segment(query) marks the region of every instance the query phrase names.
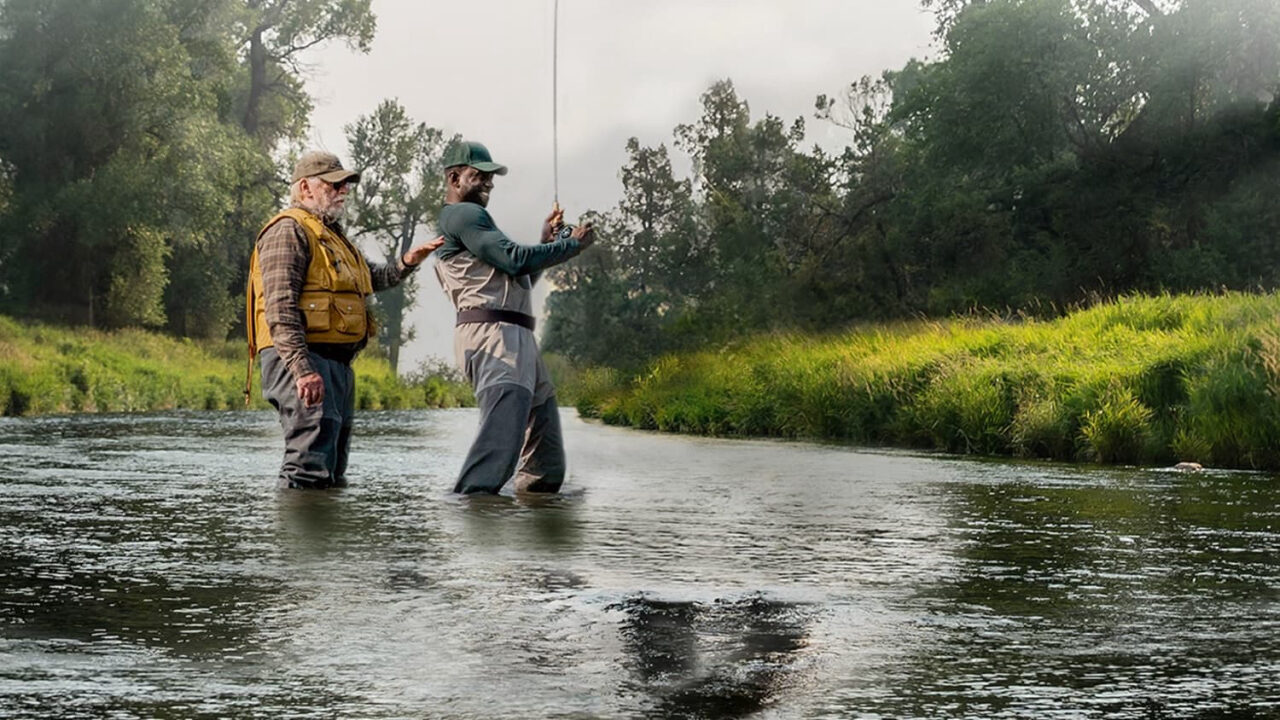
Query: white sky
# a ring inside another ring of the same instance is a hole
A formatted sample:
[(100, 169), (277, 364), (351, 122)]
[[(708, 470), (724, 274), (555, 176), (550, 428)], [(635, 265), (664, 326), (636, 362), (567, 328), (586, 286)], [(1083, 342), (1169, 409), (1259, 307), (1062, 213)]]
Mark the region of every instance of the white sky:
[[(688, 165), (672, 146), (672, 128), (699, 119), (701, 94), (716, 80), (730, 78), (756, 120), (767, 112), (790, 121), (805, 117), (809, 143), (835, 150), (847, 144), (845, 131), (812, 118), (814, 99), (819, 94), (835, 95), (861, 76), (899, 68), (911, 57), (929, 57), (934, 19), (913, 0), (559, 0), (559, 199), (570, 222), (585, 209), (610, 210), (622, 196), (618, 173), (626, 159), (625, 142), (634, 135), (646, 146), (666, 143), (679, 169)], [(510, 166), (510, 174), (498, 178), (489, 206), (499, 226), (518, 242), (532, 243), (553, 199), (552, 53), (554, 0), (472, 0), (466, 4), (419, 0), (373, 0), (378, 29), (370, 54), (357, 54), (340, 43), (312, 52), (309, 88), (316, 102), (310, 143), (349, 158), (343, 127), (370, 112), (384, 99), (397, 98), (414, 120), (487, 144), (496, 161)], [(452, 362), (452, 311), (429, 268), (419, 273), (419, 301), (410, 318), (419, 334), (405, 351), (401, 369), (412, 369), (429, 355)]]

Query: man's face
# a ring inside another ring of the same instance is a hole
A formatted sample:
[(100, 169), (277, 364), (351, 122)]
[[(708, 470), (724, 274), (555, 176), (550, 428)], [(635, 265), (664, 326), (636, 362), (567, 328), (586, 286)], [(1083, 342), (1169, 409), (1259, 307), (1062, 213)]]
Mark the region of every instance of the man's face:
[(314, 206), (311, 211), (329, 221), (336, 221), (341, 217), (346, 198), (352, 187), (352, 182), (346, 181), (334, 184), (317, 178), (308, 178), (307, 183)]
[(458, 187), (460, 196), (463, 201), (471, 202), (486, 208), (493, 186), (493, 173), (481, 171), (473, 167), (465, 166), (458, 177)]

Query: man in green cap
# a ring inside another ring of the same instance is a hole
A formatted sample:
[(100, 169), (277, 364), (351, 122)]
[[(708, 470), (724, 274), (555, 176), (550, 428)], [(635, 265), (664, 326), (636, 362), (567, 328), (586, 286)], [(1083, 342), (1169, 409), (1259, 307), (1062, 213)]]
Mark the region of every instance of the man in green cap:
[(534, 336), (532, 289), (542, 270), (572, 258), (595, 241), (591, 226), (587, 223), (557, 237), (563, 218), (558, 206), (544, 221), (539, 245), (520, 245), (499, 230), (486, 209), (495, 175), (505, 175), (508, 168), (494, 162), (486, 147), (477, 142), (458, 142), (445, 152), (446, 203), (439, 215), (439, 229), (445, 240), (434, 265), (438, 280), (457, 311), (455, 350), (458, 364), (474, 388), (480, 411), (480, 426), (453, 491), (496, 494), (514, 474), (517, 492), (557, 493), (564, 480), (565, 458), (554, 387), (549, 379)]
[(279, 477), (281, 487), (322, 489), (347, 485), (345, 474), (354, 413), (355, 389), (351, 362), (375, 331), (365, 301), (372, 292), (395, 286), (416, 269), (423, 259), (444, 242), (439, 238), (411, 249), (390, 264), (370, 263), (346, 237), (340, 223), (346, 198), (361, 175), (343, 168), (336, 155), (318, 150), (303, 154), (295, 166), (290, 187), (291, 206), (271, 218), (260, 232), (251, 258), (246, 303), (246, 321), (251, 363), (255, 354), (260, 356), (262, 394), (278, 411), (285, 438), (285, 454)]

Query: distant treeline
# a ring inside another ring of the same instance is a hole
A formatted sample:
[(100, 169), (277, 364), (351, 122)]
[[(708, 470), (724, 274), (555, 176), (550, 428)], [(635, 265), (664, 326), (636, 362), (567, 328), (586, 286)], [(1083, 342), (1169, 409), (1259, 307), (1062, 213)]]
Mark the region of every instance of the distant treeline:
[[(220, 410), (244, 408), (246, 352), (242, 343), (233, 341), (176, 339), (160, 333), (131, 328), (110, 332), (18, 321), (0, 315), (0, 415), (13, 416), (81, 412), (124, 412), (178, 409)], [(393, 372), (386, 358), (367, 352), (353, 364), (357, 379), (357, 406), (363, 409), (400, 409), (468, 406), (475, 402), (470, 386), (449, 368), (428, 365), (402, 378)], [(268, 407), (260, 395), (255, 371), (252, 400), (254, 409)]]
[[(816, 99), (816, 120), (845, 128), (849, 146), (838, 154), (805, 147), (805, 119), (754, 118), (728, 79), (703, 95), (701, 117), (675, 128), (673, 146), (691, 160), (691, 175), (677, 174), (667, 147), (629, 143), (620, 204), (598, 218), (602, 239), (590, 253), (555, 270), (545, 345), (575, 362), (633, 366), (654, 355), (777, 328), (821, 330), (866, 321), (995, 309), (1051, 316), (1096, 300), (1133, 292), (1275, 288), (1280, 277), (1280, 102), (1280, 15), (1273, 0), (921, 0), (938, 18), (938, 54)], [(308, 48), (337, 40), (367, 51), (376, 29), (370, 0), (0, 0), (0, 313), (101, 329), (142, 326), (185, 337), (223, 339), (239, 327), (246, 260), (256, 232), (284, 196), (289, 155), (305, 136), (311, 107), (300, 62)], [(350, 161), (367, 172), (349, 207), (350, 229), (394, 255), (431, 222), (440, 197), (438, 160), (449, 136), (412, 120), (390, 100), (347, 128)], [(412, 335), (400, 318), (412, 299), (412, 285), (380, 296), (382, 344), (395, 365), (399, 345)]]
[(1222, 467), (1280, 469), (1280, 363), (1280, 295), (1227, 294), (1215, 296), (1129, 296), (1051, 321), (970, 317), (939, 322), (918, 320), (867, 326), (831, 335), (765, 334), (714, 350), (664, 355), (635, 375), (599, 368), (584, 371), (564, 382), (582, 414), (614, 423), (673, 432), (824, 439), (973, 453), (1121, 463), (1171, 463), (1181, 460)]
[(620, 173), (626, 196), (599, 220), (602, 240), (592, 252), (557, 270), (545, 346), (578, 362), (634, 367), (658, 353), (701, 347), (765, 329), (835, 329), (855, 322), (993, 310), (1047, 317), (1126, 293), (1273, 289), (1280, 280), (1280, 16), (1274, 0), (929, 0), (939, 19), (939, 57), (854, 82), (841, 96), (817, 98), (816, 116), (847, 129), (850, 145), (838, 155), (803, 147), (805, 121), (752, 116), (729, 80), (717, 83), (702, 96), (702, 117), (674, 130), (674, 146), (692, 161), (691, 177), (677, 175), (666, 145), (628, 144), (629, 161)]

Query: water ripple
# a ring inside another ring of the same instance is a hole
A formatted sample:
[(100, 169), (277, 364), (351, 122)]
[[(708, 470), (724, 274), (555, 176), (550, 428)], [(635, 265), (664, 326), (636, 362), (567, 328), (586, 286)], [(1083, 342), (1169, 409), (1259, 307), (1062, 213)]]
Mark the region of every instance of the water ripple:
[(350, 489), (329, 493), (278, 492), (272, 478), (280, 452), (279, 427), (269, 413), (189, 413), (0, 420), (0, 629), (0, 717), (13, 718), (651, 718), (1262, 718), (1280, 714), (1280, 492), (1270, 476), (1008, 463), (796, 443), (705, 440), (626, 431), (564, 418), (572, 473), (563, 496), (538, 502), (512, 497), (461, 499), (447, 493), (475, 427), (474, 410), (361, 414)]

